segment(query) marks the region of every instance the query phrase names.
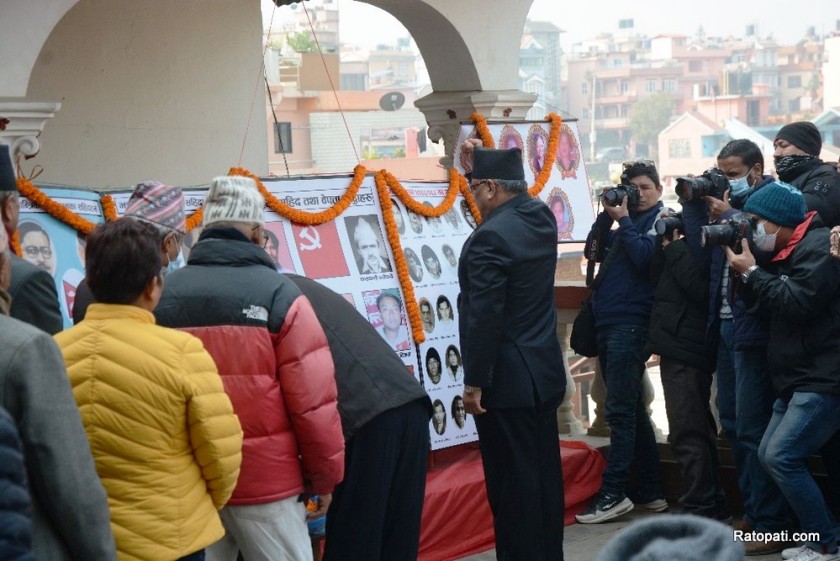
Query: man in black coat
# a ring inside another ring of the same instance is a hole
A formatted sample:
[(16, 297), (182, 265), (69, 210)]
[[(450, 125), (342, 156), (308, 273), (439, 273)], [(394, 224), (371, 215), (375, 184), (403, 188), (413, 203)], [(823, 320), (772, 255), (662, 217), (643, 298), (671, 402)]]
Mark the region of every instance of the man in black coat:
[[(57, 292), (53, 278), (49, 273), (13, 254), (11, 261), (11, 283), (8, 290), (12, 298), (10, 316), (30, 324), (52, 335), (64, 329)], [(8, 146), (0, 143), (0, 219), (10, 239), (17, 228), (20, 208), (16, 180)]]
[(556, 262), (556, 222), (550, 210), (542, 201), (529, 197), (523, 172), (521, 149), (493, 150), (476, 147), (474, 141), (467, 141), (474, 154), (470, 186), (484, 221), (463, 245), (458, 271), (461, 290), (459, 328), (465, 376), (464, 401), (466, 412), (475, 415), (489, 500), (494, 519), (497, 560), (562, 560), (564, 500), (556, 412), (565, 390), (565, 375), (560, 345), (557, 338), (554, 299), (554, 274)]
[(310, 302), (327, 337), (335, 368), (339, 410), (345, 441), (345, 478), (335, 489), (327, 517), (325, 560), (412, 561), (417, 558), (421, 516), (424, 499), (429, 443), (428, 427), (432, 409), (428, 395), (391, 347), (347, 300), (323, 285), (305, 277), (289, 274), (290, 278)]

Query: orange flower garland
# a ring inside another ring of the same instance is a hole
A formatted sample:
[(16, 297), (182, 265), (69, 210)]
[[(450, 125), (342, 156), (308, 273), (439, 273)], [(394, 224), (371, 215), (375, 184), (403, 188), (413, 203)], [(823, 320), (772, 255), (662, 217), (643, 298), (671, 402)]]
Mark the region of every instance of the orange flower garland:
[(22, 257), (22, 249), (20, 245), (19, 233), (16, 229), (10, 240), (10, 246), (13, 253), (19, 257)]
[(198, 226), (202, 224), (203, 220), (203, 202), (202, 205), (192, 214), (186, 219), (186, 231), (189, 232)]
[(422, 321), (404, 253), (402, 249), (398, 230), (392, 208), (392, 202), (389, 195), (385, 170), (376, 173), (374, 179), (383, 213), (383, 219), (389, 243), (391, 246), (394, 258), (399, 282), (404, 294), (405, 304), (414, 341), (419, 344), (425, 341)]
[(556, 153), (562, 122), (562, 118), (555, 113), (551, 113), (545, 118), (551, 122), (548, 145), (546, 149), (547, 153), (541, 170), (539, 174), (535, 179), (535, 184), (527, 190), (532, 197), (537, 197), (544, 188), (551, 174), (556, 158)]
[(234, 167), (230, 169), (229, 175), (235, 175), (249, 177), (255, 181), (269, 208), (294, 223), (308, 225), (320, 225), (335, 219), (347, 209), (354, 200), (367, 173), (366, 167), (358, 164), (354, 170), (354, 176), (349, 187), (341, 198), (330, 208), (320, 212), (312, 213), (295, 209), (282, 202), (270, 193), (259, 178), (246, 169)]
[(22, 178), (17, 178), (17, 185), (20, 194), (28, 199), (34, 204), (62, 222), (87, 235), (95, 228), (96, 224), (83, 218), (71, 211), (61, 204), (54, 201), (34, 185), (28, 179)]
[(494, 148), (495, 144), (494, 140), (489, 130), (486, 118), (482, 115), (476, 112), (471, 115), (470, 119), (475, 122), (477, 131), (484, 147), (487, 148)]
[(458, 190), (457, 171), (455, 177), (450, 173), (450, 183), (445, 197), (441, 204), (435, 207), (428, 206), (421, 203), (412, 198), (396, 177), (386, 170), (381, 170), (377, 175), (381, 173), (387, 185), (392, 191), (406, 206), (409, 209), (416, 213), (426, 217), (440, 217), (451, 209), (457, 196)]
[(100, 197), (100, 201), (102, 208), (104, 218), (108, 221), (115, 221), (119, 218), (118, 215), (116, 204), (113, 198), (110, 194), (105, 194)]

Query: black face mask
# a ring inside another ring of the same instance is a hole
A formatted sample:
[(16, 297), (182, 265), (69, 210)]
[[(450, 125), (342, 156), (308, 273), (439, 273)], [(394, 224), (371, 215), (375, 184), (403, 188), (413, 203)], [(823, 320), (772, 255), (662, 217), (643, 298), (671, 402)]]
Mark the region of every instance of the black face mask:
[(808, 167), (812, 161), (817, 157), (810, 155), (787, 155), (774, 158), (775, 168), (780, 179), (787, 181), (796, 177), (802, 173), (804, 167)]

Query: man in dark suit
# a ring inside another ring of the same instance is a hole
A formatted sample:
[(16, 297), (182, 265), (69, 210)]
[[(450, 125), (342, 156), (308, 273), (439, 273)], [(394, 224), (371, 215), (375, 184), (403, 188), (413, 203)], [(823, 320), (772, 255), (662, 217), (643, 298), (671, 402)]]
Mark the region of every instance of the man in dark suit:
[[(30, 324), (52, 335), (64, 329), (57, 292), (54, 281), (49, 273), (13, 254), (11, 265), (11, 283), (9, 290), (12, 300), (10, 316)], [(16, 181), (8, 146), (0, 143), (0, 219), (10, 239), (17, 228), (20, 208)]]
[(549, 208), (540, 200), (529, 197), (523, 171), (521, 149), (495, 150), (474, 147), (470, 186), (483, 221), (463, 246), (459, 266), (459, 280), (462, 292), (459, 301), (461, 345), (465, 376), (464, 401), (466, 412), (475, 415), (490, 506), (494, 516), (497, 560), (562, 560), (564, 494), (555, 411), (565, 392), (565, 374), (556, 328), (553, 290), (556, 259), (556, 222)]

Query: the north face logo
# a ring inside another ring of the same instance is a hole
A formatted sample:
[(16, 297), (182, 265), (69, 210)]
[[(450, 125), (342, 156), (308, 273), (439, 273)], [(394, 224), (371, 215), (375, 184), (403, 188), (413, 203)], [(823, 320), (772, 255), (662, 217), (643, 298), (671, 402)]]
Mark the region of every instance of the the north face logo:
[(250, 307), (242, 310), (242, 311), (246, 318), (251, 319), (267, 322), (269, 315), (268, 310), (263, 307), (259, 306), (251, 305)]

